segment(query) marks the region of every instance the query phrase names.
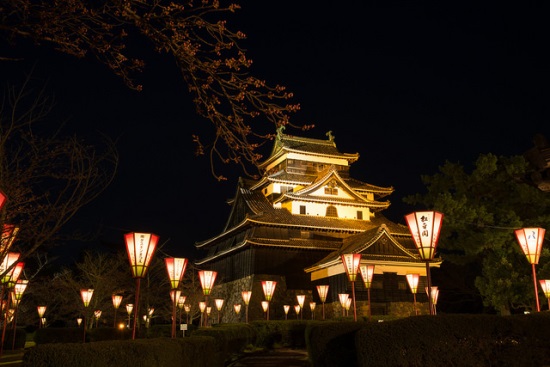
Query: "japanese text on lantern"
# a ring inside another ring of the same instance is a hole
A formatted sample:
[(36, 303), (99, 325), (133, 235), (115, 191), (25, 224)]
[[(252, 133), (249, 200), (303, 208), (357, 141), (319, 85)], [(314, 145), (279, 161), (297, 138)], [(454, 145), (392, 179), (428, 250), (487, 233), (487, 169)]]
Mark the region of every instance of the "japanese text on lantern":
[(144, 250), (144, 239), (145, 237), (142, 233), (139, 238), (139, 251), (138, 256), (137, 263), (140, 264), (144, 263), (143, 248)]

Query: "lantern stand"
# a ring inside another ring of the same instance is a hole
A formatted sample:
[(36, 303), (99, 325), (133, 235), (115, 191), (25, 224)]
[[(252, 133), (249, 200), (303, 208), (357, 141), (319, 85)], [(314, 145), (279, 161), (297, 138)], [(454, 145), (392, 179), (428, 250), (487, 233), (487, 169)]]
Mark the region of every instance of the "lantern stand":
[(415, 315), (418, 315), (418, 309), (416, 303), (416, 295), (418, 287), (419, 279), (420, 275), (417, 273), (413, 273), (415, 274), (406, 274), (406, 278), (410, 288), (411, 292), (413, 295), (413, 305), (415, 313)]
[[(428, 289), (432, 289), (431, 280), (430, 263), (434, 258), (439, 238), (443, 218), (443, 214), (435, 211), (423, 211), (419, 212), (414, 212), (404, 216), (415, 244), (419, 252), (421, 260), (425, 262), (426, 266), (427, 282)], [(434, 311), (432, 297), (428, 297), (430, 314), (434, 316)]]
[(247, 323), (249, 322), (248, 313), (249, 302), (250, 302), (252, 291), (242, 291), (241, 296), (242, 294), (243, 301), (245, 304), (245, 322)]
[(80, 294), (81, 292), (81, 296), (84, 306), (83, 329), (83, 343), (85, 343), (86, 339), (86, 333), (87, 323), (86, 310), (89, 305), (91, 299), (94, 291), (94, 289), (81, 289)]
[(126, 304), (126, 309), (128, 316), (128, 322), (127, 326), (129, 330), (131, 326), (131, 313), (132, 315), (134, 305), (132, 304)]
[(328, 293), (329, 285), (317, 285), (317, 288), (316, 286), (319, 296), (319, 297), (322, 303), (322, 315), (324, 321), (325, 319), (325, 304)]
[(42, 319), (45, 313), (46, 309), (47, 306), (37, 306), (37, 310), (39, 317), (39, 328), (43, 328)]
[[(202, 270), (198, 272), (201, 284), (205, 298), (205, 306), (208, 311), (208, 297), (211, 292), (217, 275), (217, 271), (206, 270)], [(208, 320), (209, 314), (207, 311), (207, 315), (205, 319), (205, 326), (209, 325), (208, 324)]]
[(29, 280), (18, 279), (14, 287), (14, 294), (13, 292), (14, 300), (14, 304), (18, 304), (15, 308), (14, 319), (13, 329), (14, 329), (13, 335), (12, 350), (15, 350), (16, 327), (16, 326), (18, 311), (18, 306), (26, 289), (28, 285)]
[(142, 233), (132, 232), (124, 235), (128, 255), (131, 267), (133, 277), (136, 281), (135, 303), (133, 308), (134, 316), (132, 334), (132, 339), (135, 339), (137, 324), (139, 317), (140, 279), (145, 277), (148, 267), (156, 249), (159, 238), (157, 235), (149, 233)]
[(181, 292), (177, 290), (181, 281), (182, 281), (186, 268), (188, 261), (186, 258), (165, 258), (165, 263), (167, 271), (171, 286), (172, 304), (172, 320), (171, 337), (176, 339), (176, 315), (177, 305)]
[(348, 279), (351, 283), (352, 287), (352, 297), (354, 316), (354, 321), (357, 321), (357, 316), (355, 294), (355, 282), (357, 273), (359, 269), (361, 258), (361, 254), (355, 253), (351, 254), (342, 254), (341, 259), (345, 269)]
[(345, 317), (346, 315), (346, 304), (349, 297), (349, 294), (345, 293), (340, 293), (339, 295), (338, 293), (340, 303), (342, 308), (342, 316)]
[(538, 288), (535, 267), (539, 260), (545, 235), (545, 229), (541, 228), (525, 228), (514, 231), (518, 242), (532, 267), (532, 273), (536, 303), (537, 312), (540, 312), (540, 306), (538, 294)]
[(301, 312), (300, 313), (300, 320), (304, 319), (303, 318), (303, 308), (305, 300), (305, 295), (296, 295), (298, 303)]
[(367, 290), (368, 294), (368, 315), (369, 321), (371, 318), (371, 291), (370, 293), (373, 278), (375, 265), (371, 264), (362, 264), (364, 265), (360, 265), (360, 271), (361, 275), (364, 285)]
[(113, 306), (115, 310), (114, 317), (114, 322), (113, 327), (117, 328), (116, 327), (117, 319), (117, 312), (122, 300), (122, 295), (113, 294), (112, 297)]
[(270, 302), (273, 296), (277, 282), (275, 281), (262, 281), (262, 285), (265, 297), (267, 303), (266, 316), (266, 320), (269, 320), (269, 308)]

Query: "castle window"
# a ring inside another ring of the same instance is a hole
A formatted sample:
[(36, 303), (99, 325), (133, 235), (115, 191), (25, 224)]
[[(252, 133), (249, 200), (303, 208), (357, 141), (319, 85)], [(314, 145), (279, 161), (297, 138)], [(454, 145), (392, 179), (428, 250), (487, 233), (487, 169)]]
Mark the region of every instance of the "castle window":
[(327, 207), (326, 214), (327, 217), (338, 217), (337, 208), (331, 205)]
[(304, 205), (300, 205), (300, 214), (301, 214), (305, 215), (306, 213), (306, 206)]
[(338, 190), (337, 188), (325, 187), (325, 191), (324, 189), (326, 195), (338, 195)]
[(293, 192), (293, 188), (292, 186), (288, 186), (282, 185), (280, 188), (280, 192), (282, 193)]
[(358, 220), (362, 220), (363, 218), (363, 212), (361, 211), (357, 211), (357, 218)]

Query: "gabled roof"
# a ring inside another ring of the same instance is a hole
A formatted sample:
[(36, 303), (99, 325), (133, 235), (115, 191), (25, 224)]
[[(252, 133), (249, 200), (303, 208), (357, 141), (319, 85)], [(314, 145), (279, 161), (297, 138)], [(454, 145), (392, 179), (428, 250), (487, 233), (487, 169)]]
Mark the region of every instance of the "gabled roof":
[[(392, 233), (388, 226), (381, 224), (362, 233), (346, 237), (341, 248), (331, 253), (315, 264), (308, 268), (304, 269), (306, 273), (320, 272), (324, 269), (333, 268), (341, 268), (340, 273), (344, 270), (342, 264), (341, 255), (348, 253), (360, 253), (362, 256), (362, 262), (377, 264), (409, 264), (415, 267), (421, 267), (425, 265), (421, 259), (410, 234), (400, 233)], [(433, 266), (439, 266), (442, 259), (434, 259)]]
[(356, 153), (352, 154), (339, 152), (334, 141), (334, 137), (330, 131), (326, 134), (329, 138), (326, 140), (300, 137), (283, 134), (284, 126), (281, 126), (278, 130), (274, 145), (270, 156), (263, 162), (259, 165), (260, 169), (265, 167), (282, 155), (290, 152), (305, 153), (310, 155), (340, 158), (346, 159), (350, 163), (358, 160), (360, 154)]
[[(320, 202), (335, 203), (350, 204), (367, 207), (372, 209), (372, 211), (379, 211), (388, 208), (391, 202), (379, 202), (368, 199), (358, 193), (346, 183), (338, 173), (336, 167), (331, 166), (320, 174), (316, 180), (311, 184), (298, 191), (285, 193), (277, 198), (273, 203), (283, 202), (289, 200), (300, 200), (312, 202)], [(348, 199), (337, 197), (317, 196), (309, 195), (333, 180), (337, 182), (339, 187), (343, 188), (352, 198)]]

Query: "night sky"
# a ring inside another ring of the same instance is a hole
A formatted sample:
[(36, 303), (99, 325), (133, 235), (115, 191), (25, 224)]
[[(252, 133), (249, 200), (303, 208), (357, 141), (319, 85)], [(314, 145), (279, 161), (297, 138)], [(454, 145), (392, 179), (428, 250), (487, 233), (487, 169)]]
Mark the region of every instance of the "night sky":
[[(423, 191), (420, 175), (433, 175), (446, 160), (470, 164), (482, 153), (505, 155), (521, 154), (533, 146), (532, 139), (537, 132), (550, 137), (549, 113), (550, 75), (548, 4), (534, 6), (522, 3), (491, 6), (475, 2), (385, 1), (353, 1), (340, 4), (320, 0), (310, 4), (288, 0), (270, 1), (249, 1), (242, 2), (242, 9), (229, 19), (228, 26), (244, 31), (250, 38), (243, 44), (254, 61), (252, 71), (272, 84), (285, 84), (303, 109), (291, 118), (298, 124), (316, 124), (308, 136), (322, 139), (330, 129), (341, 152), (360, 154), (360, 160), (351, 167), (352, 176), (370, 184), (395, 187), (387, 217), (400, 222), (409, 209), (402, 202), (402, 197)], [(24, 70), (36, 63), (34, 77), (46, 80), (58, 103), (56, 113), (70, 120), (70, 126), (85, 136), (101, 131), (119, 139), (121, 159), (118, 177), (101, 198), (83, 210), (71, 225), (101, 229), (101, 240), (80, 246), (95, 246), (101, 241), (124, 247), (123, 234), (132, 231), (154, 232), (165, 242), (164, 253), (171, 256), (197, 258), (193, 244), (219, 234), (224, 226), (231, 207), (224, 202), (233, 196), (239, 174), (233, 166), (227, 166), (223, 172), (230, 180), (218, 183), (211, 175), (208, 158), (195, 156), (190, 134), (209, 131), (208, 123), (195, 114), (187, 88), (174, 64), (166, 57), (152, 57), (143, 76), (144, 92), (130, 91), (101, 64), (41, 51), (12, 69)], [(5, 67), (3, 73), (17, 79), (22, 75)], [(288, 129), (284, 133), (300, 135), (300, 131)]]

